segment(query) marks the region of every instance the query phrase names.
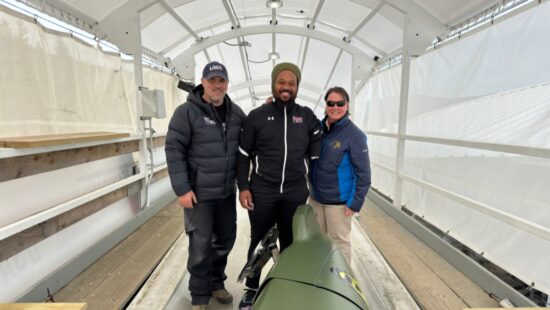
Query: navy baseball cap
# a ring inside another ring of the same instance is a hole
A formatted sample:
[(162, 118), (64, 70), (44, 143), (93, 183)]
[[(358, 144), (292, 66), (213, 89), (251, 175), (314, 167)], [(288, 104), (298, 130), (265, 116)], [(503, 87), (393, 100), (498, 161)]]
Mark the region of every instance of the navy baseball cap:
[(204, 67), (203, 71), (202, 78), (207, 79), (207, 80), (213, 77), (220, 77), (226, 79), (224, 80), (228, 80), (228, 74), (226, 69), (224, 65), (216, 61), (214, 61), (209, 63)]

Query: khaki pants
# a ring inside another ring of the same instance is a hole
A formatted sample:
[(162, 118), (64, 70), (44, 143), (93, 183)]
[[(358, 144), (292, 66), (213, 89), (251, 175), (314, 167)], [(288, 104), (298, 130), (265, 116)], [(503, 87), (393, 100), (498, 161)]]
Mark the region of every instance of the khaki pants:
[(345, 216), (345, 211), (346, 205), (326, 205), (318, 202), (310, 196), (308, 199), (308, 203), (312, 206), (319, 224), (322, 232), (326, 234), (341, 250), (347, 259), (349, 264), (351, 262), (351, 244), (350, 240), (351, 224), (352, 216)]

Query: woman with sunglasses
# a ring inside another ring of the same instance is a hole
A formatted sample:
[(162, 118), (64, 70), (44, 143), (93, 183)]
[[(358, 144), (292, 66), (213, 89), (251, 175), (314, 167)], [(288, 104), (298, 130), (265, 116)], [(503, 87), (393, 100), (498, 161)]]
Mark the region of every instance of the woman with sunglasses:
[(324, 98), (326, 103), (325, 118), (320, 122), (324, 133), (320, 158), (312, 162), (310, 176), (311, 187), (308, 202), (314, 209), (322, 231), (329, 236), (342, 251), (350, 263), (351, 261), (351, 248), (350, 237), (352, 216), (361, 209), (366, 195), (371, 183), (370, 163), (367, 144), (367, 137), (349, 118), (349, 94), (341, 87), (333, 87), (328, 90)]

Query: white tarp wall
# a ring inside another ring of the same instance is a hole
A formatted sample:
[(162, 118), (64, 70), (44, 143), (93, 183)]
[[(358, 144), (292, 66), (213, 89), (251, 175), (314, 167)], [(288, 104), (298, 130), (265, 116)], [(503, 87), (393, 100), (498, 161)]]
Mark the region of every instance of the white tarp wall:
[[(383, 134), (396, 134), (399, 111), (399, 102), (401, 78), (401, 65), (398, 65), (371, 77), (359, 93), (355, 101), (357, 102), (356, 107), (354, 121), (361, 128), (370, 132), (377, 132)], [(395, 181), (395, 177), (393, 167), (395, 166), (396, 154), (396, 141), (393, 136), (375, 135), (368, 135), (369, 155), (372, 163), (371, 167), (373, 180), (373, 187), (391, 197), (393, 193)]]
[[(550, 41), (547, 36), (550, 31), (550, 2), (543, 3), (411, 61), (404, 167), (402, 175), (404, 182), (402, 204), (413, 212), (525, 282), (550, 295), (550, 190), (550, 69)], [(398, 118), (401, 65), (373, 76), (357, 96), (366, 107), (365, 111), (355, 110), (362, 116), (363, 128), (369, 132), (369, 145), (373, 169), (373, 186), (389, 196), (394, 196), (397, 122)]]
[[(32, 19), (0, 6), (0, 137), (9, 137), (95, 131), (125, 132), (138, 135), (139, 118), (136, 111), (136, 87), (132, 63), (64, 33), (46, 29)], [(138, 193), (134, 193), (102, 209), (7, 259), (0, 262), (0, 302), (14, 302), (38, 283), (83, 253), (91, 246), (134, 218), (139, 210)], [(0, 229), (21, 222), (42, 211), (52, 210), (69, 201), (131, 177), (136, 158), (131, 153), (116, 156), (25, 177), (0, 182)], [(183, 102), (187, 94), (177, 88), (175, 77), (155, 69), (143, 68), (144, 85), (150, 89), (160, 89), (164, 91), (167, 115), (165, 119), (153, 120), (153, 127), (158, 133), (166, 132), (169, 119), (175, 107)], [(149, 193), (150, 201), (154, 202), (171, 190), (168, 177), (151, 184)], [(155, 148), (155, 166), (165, 163), (163, 147)]]
[[(132, 63), (121, 59), (119, 55), (105, 52), (68, 34), (46, 29), (32, 19), (0, 6), (0, 92), (2, 96), (0, 107), (0, 137), (100, 131), (123, 132), (137, 135), (139, 118), (136, 111), (136, 87)], [(150, 89), (160, 89), (164, 91), (167, 115), (166, 119), (153, 121), (153, 126), (157, 132), (166, 132), (169, 119), (175, 107), (183, 102), (187, 94), (177, 88), (177, 77), (144, 67), (144, 85)]]

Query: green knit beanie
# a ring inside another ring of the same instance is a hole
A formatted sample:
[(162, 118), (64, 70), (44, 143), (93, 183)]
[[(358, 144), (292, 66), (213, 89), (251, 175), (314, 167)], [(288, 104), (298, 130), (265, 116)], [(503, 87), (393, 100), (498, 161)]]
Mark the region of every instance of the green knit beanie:
[(298, 85), (299, 85), (301, 78), (301, 73), (299, 67), (294, 64), (288, 62), (284, 62), (278, 64), (273, 68), (271, 76), (272, 80), (272, 93), (275, 94), (275, 81), (279, 73), (284, 70), (288, 70), (292, 72), (293, 72), (296, 77)]

